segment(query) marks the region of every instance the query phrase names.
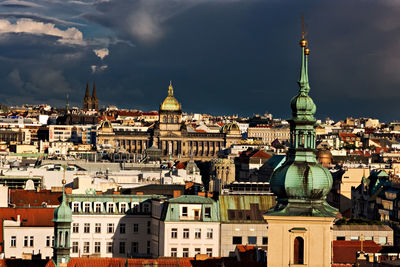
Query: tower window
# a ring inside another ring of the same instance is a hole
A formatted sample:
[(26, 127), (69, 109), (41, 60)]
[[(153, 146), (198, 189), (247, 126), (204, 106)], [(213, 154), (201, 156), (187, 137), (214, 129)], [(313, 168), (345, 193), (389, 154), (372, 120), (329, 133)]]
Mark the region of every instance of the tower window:
[(304, 239), (301, 237), (296, 237), (294, 240), (294, 264), (304, 264)]

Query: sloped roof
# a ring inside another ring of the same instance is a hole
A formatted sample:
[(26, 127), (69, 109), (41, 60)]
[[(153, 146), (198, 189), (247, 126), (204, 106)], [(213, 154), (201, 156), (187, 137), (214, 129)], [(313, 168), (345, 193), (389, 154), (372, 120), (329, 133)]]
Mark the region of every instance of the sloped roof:
[[(353, 241), (333, 240), (333, 263), (348, 263), (352, 264), (356, 263), (356, 257), (357, 259), (356, 253), (361, 250), (361, 241)], [(369, 253), (376, 253), (380, 251), (383, 247), (370, 240), (368, 241), (363, 241), (363, 248), (364, 252)]]
[(54, 208), (0, 208), (0, 219), (1, 217), (0, 224), (0, 251), (3, 251), (3, 220), (12, 220), (16, 221), (19, 214), (20, 215), (21, 225), (23, 227), (35, 226), (36, 227), (53, 227), (54, 223), (52, 222), (54, 210)]
[(42, 206), (42, 203), (46, 203), (49, 205), (60, 205), (60, 201), (62, 193), (60, 192), (52, 192), (49, 190), (41, 190), (40, 192), (28, 190), (18, 189), (10, 189), (10, 203), (14, 204), (19, 207), (24, 206)]
[(251, 204), (258, 204), (258, 208), (261, 213), (261, 215), (275, 205), (275, 196), (255, 195), (222, 195), (219, 197), (220, 209), (220, 214), (221, 222), (243, 222), (243, 220), (249, 223), (265, 223), (264, 219), (260, 220), (245, 220), (247, 219), (239, 220), (230, 220), (228, 214), (228, 210), (240, 210), (245, 211), (243, 210), (251, 211)]
[(199, 196), (193, 195), (184, 195), (179, 197), (170, 199), (169, 202), (170, 203), (181, 203), (200, 204), (212, 204), (216, 202), (210, 198), (206, 197)]

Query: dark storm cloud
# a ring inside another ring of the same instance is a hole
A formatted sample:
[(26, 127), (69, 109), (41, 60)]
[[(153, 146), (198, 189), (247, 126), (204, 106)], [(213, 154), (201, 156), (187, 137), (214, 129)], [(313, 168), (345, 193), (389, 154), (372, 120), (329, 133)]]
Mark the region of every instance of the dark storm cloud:
[[(396, 1), (271, 1), (177, 0), (52, 1), (41, 1), (34, 2), (46, 7), (42, 13), (36, 7), (32, 13), (45, 17), (54, 17), (61, 21), (50, 21), (57, 26), (69, 21), (86, 25), (75, 25), (83, 34), (84, 45), (77, 47), (59, 44), (53, 36), (44, 38), (23, 34), (7, 35), (7, 42), (3, 42), (4, 35), (0, 35), (0, 76), (0, 96), (9, 103), (22, 101), (19, 95), (24, 95), (27, 102), (50, 101), (49, 105), (64, 103), (65, 92), (69, 91), (73, 104), (80, 105), (86, 81), (96, 81), (101, 105), (115, 104), (121, 107), (155, 110), (166, 95), (169, 80), (173, 80), (176, 95), (186, 112), (205, 112), (215, 114), (234, 114), (249, 115), (268, 111), (280, 117), (286, 118), (290, 116), (289, 101), (298, 91), (297, 83), (300, 60), (300, 14), (305, 15), (309, 30), (311, 95), (317, 105), (317, 118), (329, 117), (340, 119), (346, 116), (370, 116), (388, 120), (397, 119), (400, 107), (397, 103), (400, 96), (400, 51), (398, 47), (400, 40), (400, 8)], [(108, 48), (110, 54), (102, 60), (93, 53), (93, 49)], [(108, 66), (101, 71), (91, 72), (91, 66)], [(1, 13), (16, 14), (22, 13), (8, 10), (3, 12), (0, 6)], [(41, 73), (48, 74), (41, 79)]]
[(0, 12), (0, 18), (17, 18), (15, 19), (22, 18), (27, 18), (32, 19), (36, 21), (46, 22), (69, 26), (71, 25), (78, 26), (83, 26), (83, 24), (64, 20), (52, 17), (46, 16), (41, 15), (29, 12), (9, 12), (3, 13), (5, 12)]

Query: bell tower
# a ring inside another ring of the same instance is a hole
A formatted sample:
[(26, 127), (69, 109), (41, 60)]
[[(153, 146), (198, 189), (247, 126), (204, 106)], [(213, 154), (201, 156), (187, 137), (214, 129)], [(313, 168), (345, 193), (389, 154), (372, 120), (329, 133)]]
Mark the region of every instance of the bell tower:
[(54, 224), (54, 238), (53, 257), (53, 261), (56, 266), (62, 266), (70, 261), (70, 236), (72, 217), (72, 211), (67, 203), (65, 191), (65, 185), (66, 181), (65, 178), (62, 180), (63, 186), (63, 190), (62, 201), (59, 207), (56, 208), (54, 212), (54, 216), (53, 220)]
[(329, 171), (319, 164), (316, 158), (316, 134), (315, 130), (316, 122), (314, 115), (316, 111), (316, 107), (309, 94), (310, 89), (308, 77), (308, 59), (310, 52), (304, 31), (300, 42), (301, 52), (301, 65), (298, 94), (291, 100), (292, 118), (288, 120), (290, 125), (290, 147), (283, 165), (274, 171), (270, 181), (272, 190), (277, 197), (277, 205), (263, 215), (268, 225), (268, 242), (273, 245), (268, 247), (267, 263), (269, 267), (292, 266), (325, 267), (331, 266), (332, 226), (337, 210), (329, 205), (326, 201), (326, 197), (332, 186), (332, 177)]

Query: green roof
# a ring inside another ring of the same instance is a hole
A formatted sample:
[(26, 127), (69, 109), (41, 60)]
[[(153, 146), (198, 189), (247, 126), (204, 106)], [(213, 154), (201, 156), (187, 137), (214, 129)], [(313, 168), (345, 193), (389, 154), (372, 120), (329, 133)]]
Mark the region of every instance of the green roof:
[(196, 204), (213, 204), (215, 201), (210, 198), (206, 197), (199, 196), (193, 195), (185, 195), (175, 198), (169, 200), (169, 203), (179, 203)]

